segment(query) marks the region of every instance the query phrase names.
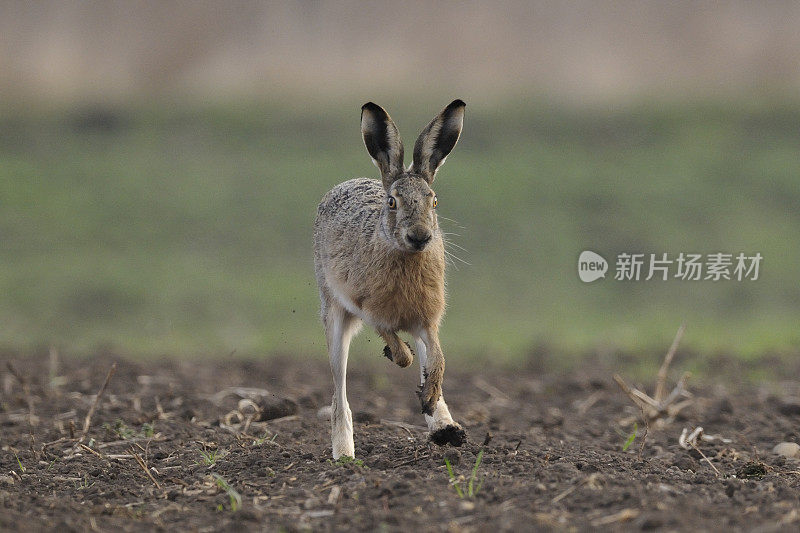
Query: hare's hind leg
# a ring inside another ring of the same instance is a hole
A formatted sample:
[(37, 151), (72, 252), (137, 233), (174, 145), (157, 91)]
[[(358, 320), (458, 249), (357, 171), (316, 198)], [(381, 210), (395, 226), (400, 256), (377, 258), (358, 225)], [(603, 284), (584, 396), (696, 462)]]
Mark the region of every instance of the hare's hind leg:
[(338, 459), (343, 456), (354, 457), (354, 446), (352, 416), (347, 399), (346, 390), (346, 371), (350, 341), (361, 325), (360, 319), (350, 313), (330, 297), (323, 305), (324, 313), (323, 317), (334, 384), (331, 415), (332, 445), (333, 458)]
[[(466, 434), (459, 424), (454, 421), (441, 392), (433, 407), (432, 414), (425, 413), (425, 417), (430, 433), (430, 438), (435, 444), (444, 445), (449, 443), (455, 446), (461, 446), (466, 440)], [(414, 336), (420, 368), (420, 390), (424, 392), (426, 382), (429, 377), (426, 367), (428, 360), (428, 347), (422, 336)]]
[(395, 332), (391, 331), (384, 331), (379, 329), (378, 332), (387, 344), (384, 350), (384, 355), (399, 366), (403, 368), (408, 367), (413, 361), (413, 355), (408, 345), (399, 338)]

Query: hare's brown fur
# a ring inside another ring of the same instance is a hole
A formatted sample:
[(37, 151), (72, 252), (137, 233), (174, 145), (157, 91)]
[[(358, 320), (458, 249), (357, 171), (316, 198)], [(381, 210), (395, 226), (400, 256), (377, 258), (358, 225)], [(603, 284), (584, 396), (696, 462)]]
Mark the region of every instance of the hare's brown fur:
[[(414, 336), (419, 354), (422, 378), (420, 399), (432, 430), (449, 432), (447, 442), (461, 444), (464, 432), (453, 422), (441, 396), (444, 358), (438, 339), (438, 328), (445, 310), (445, 249), (435, 210), (437, 198), (430, 186), (437, 170), (455, 144), (461, 131), (464, 103), (457, 99), (444, 109), (421, 134), (415, 146), (414, 162), (407, 170), (403, 166), (403, 146), (395, 125), (383, 109), (371, 103), (362, 107), (362, 131), (367, 149), (381, 172), (381, 181), (365, 178), (352, 179), (338, 185), (326, 194), (319, 205), (314, 227), (314, 255), (316, 276), (320, 292), (322, 321), (325, 326), (336, 390), (332, 406), (333, 456), (353, 455), (352, 422), (345, 391), (345, 372), (350, 339), (362, 321), (373, 326), (387, 343), (386, 355), (400, 366), (408, 366), (412, 360), (411, 350), (397, 336), (397, 331), (406, 331)], [(432, 436), (435, 443), (443, 440)]]
[(342, 183), (326, 194), (320, 205), (315, 230), (315, 265), (318, 284), (340, 299), (346, 309), (380, 330), (397, 331), (413, 331), (438, 324), (444, 312), (445, 304), (444, 279), (445, 263), (444, 244), (437, 225), (431, 242), (423, 252), (411, 253), (395, 248), (382, 236), (381, 215), (384, 209), (386, 193), (378, 180), (359, 178)]

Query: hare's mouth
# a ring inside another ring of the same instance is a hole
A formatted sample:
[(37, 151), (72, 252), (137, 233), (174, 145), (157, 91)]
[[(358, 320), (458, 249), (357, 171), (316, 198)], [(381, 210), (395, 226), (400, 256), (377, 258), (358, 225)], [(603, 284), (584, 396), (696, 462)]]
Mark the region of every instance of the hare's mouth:
[(409, 252), (421, 252), (425, 249), (432, 239), (432, 234), (425, 232), (423, 233), (407, 233), (404, 239), (404, 243)]

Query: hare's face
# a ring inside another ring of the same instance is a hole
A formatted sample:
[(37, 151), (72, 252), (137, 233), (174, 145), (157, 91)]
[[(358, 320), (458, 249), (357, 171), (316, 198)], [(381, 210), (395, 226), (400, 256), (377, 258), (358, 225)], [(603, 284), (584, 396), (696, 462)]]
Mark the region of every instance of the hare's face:
[(392, 240), (394, 245), (401, 250), (409, 252), (423, 252), (431, 242), (440, 237), (436, 213), (437, 199), (435, 194), (426, 181), (420, 177), (412, 174), (408, 174), (393, 182), (387, 191), (387, 196), (383, 214), (383, 224), (386, 235)]
[(403, 167), (404, 149), (396, 126), (384, 109), (370, 101), (362, 107), (361, 128), (365, 145), (374, 163), (380, 171), (383, 186), (387, 194), (383, 212), (382, 225), (384, 234), (398, 249), (409, 252), (421, 252), (441, 238), (435, 211), (437, 202), (435, 194), (430, 187), (438, 170), (457, 142), (462, 129), (465, 104), (462, 100), (454, 100), (437, 115), (420, 134), (415, 144), (412, 164), (407, 169)]

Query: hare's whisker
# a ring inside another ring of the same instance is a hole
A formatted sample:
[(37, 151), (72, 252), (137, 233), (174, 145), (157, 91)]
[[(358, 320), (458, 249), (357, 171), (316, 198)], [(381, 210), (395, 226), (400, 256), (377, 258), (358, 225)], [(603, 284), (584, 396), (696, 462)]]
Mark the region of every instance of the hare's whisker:
[(445, 251), (446, 254), (451, 257), (467, 265), (472, 266), (471, 263), (468, 262), (462, 259), (451, 252), (447, 251)]
[(437, 217), (450, 222), (451, 222), (457, 226), (462, 229), (467, 229), (463, 226), (457, 221), (451, 218), (446, 217), (442, 216)]
[(465, 248), (451, 241), (444, 241), (449, 245), (455, 247), (465, 252), (469, 253), (469, 251)]

